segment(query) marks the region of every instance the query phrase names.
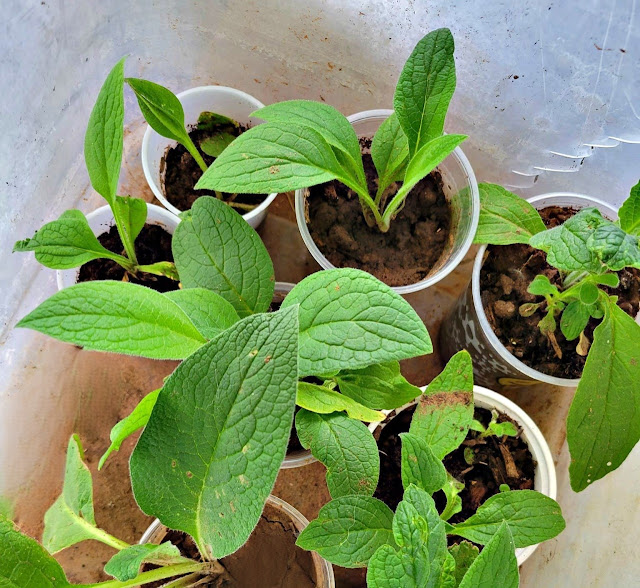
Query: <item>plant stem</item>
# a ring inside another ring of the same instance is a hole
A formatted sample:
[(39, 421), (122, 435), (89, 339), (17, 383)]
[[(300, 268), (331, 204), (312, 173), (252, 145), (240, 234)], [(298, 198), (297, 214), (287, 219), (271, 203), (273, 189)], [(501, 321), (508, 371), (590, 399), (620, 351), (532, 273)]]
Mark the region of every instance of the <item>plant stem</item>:
[(114, 217), (119, 235), (128, 258), (133, 266), (128, 271), (135, 273), (135, 269), (138, 264), (133, 241), (130, 240), (129, 234), (125, 231), (123, 222), (119, 213), (119, 210), (117, 205), (111, 207)]
[(213, 569), (210, 562), (192, 562), (190, 563), (177, 564), (154, 569), (140, 574), (136, 577), (128, 581), (113, 580), (92, 584), (76, 585), (84, 588), (128, 588), (166, 579), (174, 576), (199, 572), (205, 573)]
[(203, 172), (203, 173), (207, 171), (208, 167), (201, 155), (199, 151), (191, 139), (187, 136), (188, 141), (183, 142), (183, 145), (189, 152), (195, 160)]
[(93, 525), (84, 519), (78, 516), (74, 516), (74, 520), (75, 524), (83, 526), (90, 536), (94, 539), (112, 547), (119, 551), (130, 547), (130, 544), (120, 539)]

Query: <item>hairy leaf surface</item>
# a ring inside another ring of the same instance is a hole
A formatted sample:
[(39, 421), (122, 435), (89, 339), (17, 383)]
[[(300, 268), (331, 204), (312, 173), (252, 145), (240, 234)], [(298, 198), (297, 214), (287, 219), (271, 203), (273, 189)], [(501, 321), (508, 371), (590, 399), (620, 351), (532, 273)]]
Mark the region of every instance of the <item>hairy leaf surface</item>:
[(345, 411), (350, 418), (362, 421), (371, 422), (379, 421), (385, 419), (385, 413), (378, 411), (372, 410), (348, 397), (336, 391), (323, 386), (305, 382), (299, 382), (296, 400), (297, 405), (314, 413), (325, 414)]
[(443, 488), (447, 479), (447, 473), (441, 460), (436, 457), (428, 444), (425, 440), (410, 433), (400, 434), (402, 440), (401, 455), (402, 462), (401, 473), (404, 489), (413, 484), (431, 494)]

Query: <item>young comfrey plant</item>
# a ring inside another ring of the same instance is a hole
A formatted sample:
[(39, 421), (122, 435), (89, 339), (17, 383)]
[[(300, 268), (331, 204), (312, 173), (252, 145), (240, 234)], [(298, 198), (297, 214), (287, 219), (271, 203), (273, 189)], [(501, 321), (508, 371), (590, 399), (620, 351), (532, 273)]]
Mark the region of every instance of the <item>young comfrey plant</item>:
[[(523, 304), (518, 311), (524, 316), (540, 315), (538, 325), (558, 355), (562, 356), (556, 340), (558, 327), (567, 340), (576, 340), (576, 353), (588, 356), (568, 417), (567, 436), (572, 459), (570, 467), (571, 485), (578, 492), (618, 467), (640, 439), (640, 326), (617, 305), (617, 297), (609, 294), (603, 287), (616, 288), (620, 282), (616, 272), (628, 268), (640, 268), (640, 183), (632, 188), (630, 195), (619, 211), (619, 220), (614, 222), (606, 218), (594, 207), (582, 209), (559, 226), (547, 230), (538, 212), (530, 204), (499, 186), (491, 184), (480, 184), (481, 208), (479, 227), (474, 242), (495, 245), (526, 244), (546, 252), (548, 263), (560, 271), (561, 283), (552, 284), (545, 275), (535, 276), (527, 291), (539, 297), (539, 302)], [(600, 321), (593, 334), (593, 342), (585, 337), (585, 327), (592, 318)]]
[[(494, 588), (516, 588), (520, 582), (515, 547), (525, 547), (556, 537), (565, 527), (560, 507), (554, 500), (538, 492), (530, 490), (511, 491), (505, 488), (485, 501), (470, 518), (456, 524), (447, 522), (461, 509), (458, 493), (465, 487), (446, 471), (442, 459), (460, 446), (473, 422), (472, 365), (467, 352), (460, 352), (453, 357), (443, 371), (429, 386), (420, 399), (408, 433), (402, 433), (401, 473), (404, 495), (394, 514), (384, 502), (367, 495), (347, 495), (334, 499), (321, 509), (318, 516), (300, 535), (297, 544), (303, 548), (316, 551), (333, 564), (348, 567), (367, 567), (367, 584), (369, 588), (408, 587), (431, 587), (436, 588), (490, 586)], [(441, 490), (446, 494), (447, 502), (442, 512), (438, 512), (432, 495)], [(459, 543), (447, 548), (447, 535), (464, 539)], [(476, 545), (484, 546), (481, 552)]]
[[(465, 139), (465, 135), (444, 135), (443, 130), (446, 113), (456, 85), (453, 36), (448, 29), (440, 29), (427, 34), (417, 45), (403, 68), (394, 96), (394, 112), (380, 127), (373, 138), (371, 154), (378, 173), (378, 187), (375, 196), (369, 193), (365, 176), (359, 141), (353, 128), (344, 115), (329, 105), (312, 101), (296, 100), (273, 104), (256, 111), (251, 115), (268, 121), (247, 131), (234, 140), (203, 175), (195, 187), (230, 192), (259, 193), (283, 192), (307, 187), (337, 179), (355, 192), (360, 200), (365, 218), (371, 226), (377, 225), (381, 232), (387, 232), (393, 219), (401, 209), (411, 189), (432, 171)], [(388, 188), (399, 180), (403, 183), (394, 195)]]
[(147, 203), (140, 198), (116, 195), (122, 159), (124, 118), (124, 58), (112, 70), (103, 84), (90, 116), (84, 143), (84, 154), (91, 185), (106, 201), (111, 209), (124, 250), (123, 255), (110, 251), (103, 247), (92, 231), (84, 214), (77, 210), (69, 210), (63, 213), (58, 220), (46, 224), (31, 238), (16, 242), (13, 251), (34, 251), (37, 260), (47, 267), (61, 270), (75, 268), (95, 259), (105, 258), (114, 261), (124, 268), (128, 274), (136, 275), (142, 272), (165, 276), (177, 281), (178, 277), (173, 263), (167, 261), (144, 265), (139, 264), (136, 254), (135, 241), (145, 224), (147, 213)]

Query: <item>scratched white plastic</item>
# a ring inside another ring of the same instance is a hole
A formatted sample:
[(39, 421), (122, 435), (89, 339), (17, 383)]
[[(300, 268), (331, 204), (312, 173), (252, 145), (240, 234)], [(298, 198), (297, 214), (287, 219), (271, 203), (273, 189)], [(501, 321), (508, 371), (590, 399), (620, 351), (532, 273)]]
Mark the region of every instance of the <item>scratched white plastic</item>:
[[(0, 304), (2, 380), (0, 387), (0, 492), (18, 493), (43, 465), (42, 441), (66, 436), (71, 424), (59, 422), (64, 413), (52, 411), (65, 395), (52, 378), (43, 378), (41, 388), (29, 383), (43, 339), (25, 331), (12, 331), (15, 321), (56, 289), (54, 272), (41, 269), (29, 254), (10, 254), (12, 244), (72, 205), (89, 212), (101, 203), (89, 189), (82, 156), (82, 143), (87, 117), (106, 72), (122, 55), (129, 55), (125, 72), (160, 82), (177, 91), (198, 85), (217, 84), (239, 88), (265, 103), (292, 98), (321, 99), (348, 113), (390, 106), (399, 70), (416, 41), (430, 29), (449, 25), (456, 39), (458, 83), (446, 129), (471, 135), (464, 148), (479, 181), (500, 181), (526, 197), (553, 191), (583, 192), (618, 206), (638, 179), (640, 128), (640, 5), (637, 0), (535, 0), (482, 2), (469, 0), (330, 0), (158, 1), (60, 2), (53, 0), (4, 0), (1, 46), (0, 85), (4, 90), (0, 107), (0, 252)], [(560, 466), (559, 497), (569, 518), (569, 527), (549, 550), (543, 545), (522, 569), (525, 587), (638, 586), (640, 530), (637, 487), (640, 480), (640, 453), (636, 450), (621, 469), (580, 495), (571, 495)], [(141, 174), (139, 152), (143, 126), (133, 96), (127, 91), (126, 161), (121, 192), (150, 197)], [(54, 368), (66, 368), (61, 359)]]

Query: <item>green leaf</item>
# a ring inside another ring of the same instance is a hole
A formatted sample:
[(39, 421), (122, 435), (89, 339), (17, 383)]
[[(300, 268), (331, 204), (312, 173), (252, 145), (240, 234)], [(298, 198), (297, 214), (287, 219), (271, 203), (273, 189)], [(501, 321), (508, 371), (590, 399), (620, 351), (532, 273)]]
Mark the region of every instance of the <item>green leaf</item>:
[(598, 227), (591, 234), (587, 242), (587, 246), (592, 250), (600, 261), (609, 269), (617, 272), (625, 267), (640, 267), (640, 249), (637, 236), (628, 234), (611, 222)]
[(599, 296), (599, 290), (596, 285), (589, 281), (585, 281), (581, 286), (579, 292), (580, 301), (585, 305), (589, 306), (593, 304), (598, 300)]
[(529, 244), (533, 247), (547, 252), (547, 261), (556, 268), (565, 271), (581, 271), (598, 272), (602, 271), (602, 265), (595, 254), (587, 245), (588, 239), (599, 226), (609, 223), (595, 207), (583, 209), (559, 226), (536, 234), (530, 239)]
[(349, 495), (372, 495), (377, 485), (379, 476), (379, 458), (377, 445), (371, 433), (364, 424), (340, 413), (324, 414), (317, 414), (303, 409), (298, 412), (295, 419), (298, 436), (303, 447), (310, 449), (313, 455), (327, 467), (327, 485), (333, 499)]
[(455, 560), (455, 588), (459, 585), (464, 576), (479, 554), (479, 550), (477, 546), (466, 541), (461, 541), (461, 542), (450, 547), (448, 550)]
[(554, 296), (559, 294), (557, 287), (552, 284), (547, 276), (540, 274), (535, 276), (533, 280), (529, 285), (527, 291), (533, 295), (544, 296)]
[[(428, 538), (428, 526), (427, 522), (419, 513), (415, 506), (409, 501), (402, 500), (399, 504), (394, 515), (392, 527), (396, 544), (401, 548), (406, 548), (412, 550), (417, 550), (425, 546)], [(426, 560), (428, 561), (428, 551)]]
[(507, 522), (515, 543), (516, 547), (524, 547), (543, 542), (556, 536), (565, 528), (565, 524), (560, 507), (556, 501), (541, 493), (531, 490), (519, 490), (499, 493), (486, 500), (470, 518), (454, 526), (450, 534), (458, 535), (481, 545), (487, 545), (492, 537), (498, 530), (503, 522)]
[(478, 227), (473, 243), (499, 245), (508, 245), (517, 243), (528, 244), (531, 237), (536, 234), (545, 231), (545, 226), (537, 210), (524, 199), (496, 184), (480, 183), (478, 187), (480, 195), (480, 203), (481, 207)]
[(144, 226), (147, 216), (147, 203), (142, 199), (129, 196), (116, 196), (113, 205), (114, 215), (118, 222), (119, 227), (124, 230), (126, 237), (133, 243)]
[(496, 422), (492, 422), (488, 430), (488, 434), (493, 435), (497, 437), (508, 436), (514, 437), (518, 435), (518, 430), (516, 426), (510, 422), (506, 421), (501, 423)]
[(594, 283), (600, 284), (614, 288), (618, 288), (620, 281), (618, 275), (614, 273), (607, 273), (603, 274), (596, 274), (590, 276)]
[(149, 288), (131, 283), (111, 281), (82, 282), (57, 292), (19, 322), (18, 327), (33, 329), (63, 341), (82, 346), (88, 349), (134, 355), (156, 359), (182, 359), (196, 350), (206, 341), (179, 306), (164, 295)]
[(284, 192), (316, 185), (336, 178), (341, 179), (344, 173), (337, 160), (333, 150), (320, 133), (308, 126), (300, 126), (282, 122), (260, 124), (244, 132), (217, 158), (196, 184), (196, 189), (207, 189), (228, 192), (267, 194), (277, 192)]
[(150, 273), (157, 275), (165, 276), (176, 281), (180, 280), (177, 270), (173, 262), (156, 262), (156, 263), (145, 265), (137, 265), (139, 271)]
[(185, 313), (193, 323), (200, 333), (208, 339), (212, 339), (233, 325), (240, 319), (232, 304), (213, 291), (202, 288), (189, 288), (167, 292), (165, 296), (178, 305)]
[(199, 114), (197, 125), (198, 130), (210, 131), (215, 130), (223, 126), (237, 127), (238, 125), (237, 121), (220, 114), (208, 111), (204, 111)]
[(233, 134), (226, 132), (221, 132), (209, 137), (200, 142), (200, 149), (206, 154), (212, 157), (219, 157), (222, 152), (228, 147), (235, 138)]
[(603, 477), (621, 465), (640, 438), (640, 330), (640, 326), (610, 298), (605, 307), (605, 317), (595, 331), (592, 345), (567, 419), (567, 438), (571, 455), (570, 474), (572, 488), (576, 491), (584, 490), (591, 483)]
[(182, 215), (173, 237), (172, 244), (174, 259), (184, 288), (206, 288), (218, 294), (231, 303), (241, 318), (256, 312), (266, 312), (272, 301), (275, 283), (273, 265), (266, 249), (259, 236), (249, 224), (227, 205), (213, 197), (204, 196), (197, 199), (190, 210)]
[(145, 513), (157, 517), (169, 528), (183, 531), (192, 536), (205, 558), (221, 558), (236, 551), (247, 539), (257, 523), (285, 455), (293, 418), (297, 380), (297, 307), (276, 312), (251, 316), (238, 322), (183, 361), (165, 383), (149, 420), (131, 457), (130, 468), (135, 499)]
[(401, 375), (400, 366), (397, 361), (392, 361), (369, 366), (358, 370), (342, 370), (334, 378), (340, 389), (341, 393), (372, 409), (386, 409), (391, 410), (404, 405), (413, 400), (421, 394), (421, 389), (411, 384)]
[(116, 553), (106, 564), (104, 568), (104, 572), (123, 582), (136, 578), (143, 563), (148, 562), (158, 565), (167, 565), (176, 563), (192, 561), (181, 557), (179, 549), (169, 541), (159, 545), (149, 544), (133, 545)]
[(94, 516), (92, 478), (88, 468), (83, 461), (84, 456), (81, 442), (77, 435), (73, 435), (69, 440), (66, 459), (64, 483), (62, 493), (45, 514), (44, 520), (43, 547), (53, 554), (84, 540), (91, 539), (99, 539), (101, 532), (97, 529)]
[(282, 303), (282, 309), (299, 303), (300, 336), (299, 345), (300, 376), (321, 375), (344, 369), (358, 369), (377, 363), (408, 358), (430, 353), (432, 349), (431, 341), (424, 324), (409, 304), (388, 286), (363, 271), (345, 268), (322, 271), (309, 276), (295, 286)]
[(141, 428), (146, 426), (160, 391), (160, 389), (151, 392), (144, 397), (127, 417), (118, 422), (112, 429), (110, 433), (110, 438), (111, 444), (99, 461), (98, 469), (101, 469), (111, 453), (119, 450), (124, 440)]
[(388, 545), (382, 545), (369, 560), (366, 578), (368, 588), (423, 588), (428, 579), (430, 570), (429, 561), (423, 550), (417, 554), (404, 549), (399, 551)]
[(626, 232), (635, 235), (640, 235), (640, 181), (635, 186), (631, 188), (630, 195), (625, 201), (619, 211), (620, 227)]
[(589, 307), (578, 300), (574, 300), (568, 304), (562, 313), (560, 323), (560, 328), (566, 339), (570, 341), (576, 339), (585, 328), (590, 318), (590, 314)]
[(371, 146), (371, 155), (378, 174), (378, 194), (382, 193), (392, 182), (402, 180), (405, 172), (408, 161), (409, 151), (407, 138), (400, 125), (396, 114), (392, 113), (380, 126), (374, 136)]
[(409, 148), (412, 155), (428, 142), (442, 134), (448, 107), (456, 87), (456, 79), (454, 55), (454, 39), (449, 29), (442, 28), (431, 32), (421, 39), (406, 62), (399, 79), (394, 96), (394, 109), (401, 125), (408, 139)]
[(519, 572), (514, 547), (514, 541), (509, 527), (504, 521), (491, 539), (469, 568), (459, 585), (460, 588), (517, 588), (519, 584)]
[(324, 558), (336, 565), (349, 568), (366, 567), (373, 554), (383, 545), (395, 546), (392, 529), (393, 513), (386, 504), (374, 498), (366, 496), (345, 496), (333, 500), (321, 508), (317, 519), (309, 523), (299, 536), (296, 545), (306, 550), (316, 551)]
[(85, 161), (92, 186), (112, 206), (116, 196), (122, 158), (124, 126), (124, 67), (125, 57), (116, 64), (107, 77), (100, 91), (90, 116), (84, 142), (84, 151)]
[(296, 399), (297, 405), (312, 412), (322, 414), (326, 414), (345, 411), (350, 418), (362, 421), (371, 422), (384, 420), (385, 413), (373, 410), (334, 390), (318, 385), (305, 382), (299, 382)]
[(413, 484), (431, 494), (443, 488), (447, 480), (447, 473), (441, 460), (436, 457), (427, 442), (421, 438), (409, 433), (401, 433), (402, 442), (401, 457), (402, 462), (401, 471), (403, 485), (404, 489)]
[(443, 564), (440, 570), (440, 575), (435, 579), (435, 583), (433, 584), (433, 588), (456, 588), (455, 565), (456, 567), (456, 562), (452, 555), (447, 552), (444, 558)]
[(442, 490), (446, 498), (446, 506), (440, 516), (443, 521), (447, 521), (454, 515), (462, 511), (462, 501), (459, 495), (461, 491), (465, 489), (465, 485), (449, 474), (447, 476), (447, 481)]
[(21, 252), (34, 251), (36, 260), (43, 265), (52, 269), (68, 269), (77, 267), (92, 260), (100, 258), (107, 258), (127, 265), (128, 260), (122, 256), (113, 253), (102, 246), (89, 226), (85, 216), (79, 210), (69, 210), (61, 215), (59, 219), (46, 224), (35, 233), (33, 237), (15, 243), (13, 250)]
[(460, 445), (466, 436), (473, 417), (473, 374), (471, 358), (468, 352), (460, 351), (451, 358), (441, 373), (429, 385), (418, 401), (409, 432), (426, 441), (437, 458), (441, 459)]
[(23, 534), (15, 527), (11, 521), (0, 515), (0, 587), (5, 588), (66, 588), (70, 586), (60, 565), (49, 553), (33, 539)]

